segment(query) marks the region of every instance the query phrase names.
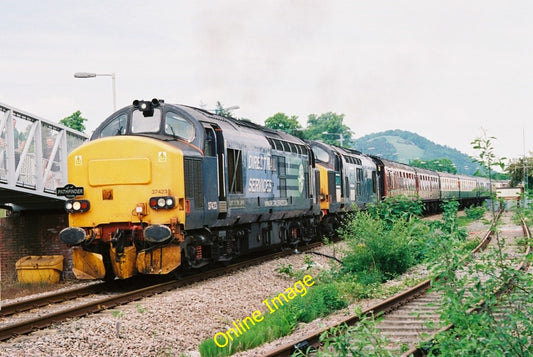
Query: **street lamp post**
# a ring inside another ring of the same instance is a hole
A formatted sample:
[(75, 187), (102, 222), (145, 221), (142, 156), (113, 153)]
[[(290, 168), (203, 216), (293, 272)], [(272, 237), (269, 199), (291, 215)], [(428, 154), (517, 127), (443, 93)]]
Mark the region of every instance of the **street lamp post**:
[(341, 133), (330, 133), (325, 131), (325, 132), (321, 133), (324, 135), (338, 135), (339, 137), (340, 147), (343, 147), (343, 134)]
[(111, 73), (107, 74), (108, 73), (101, 74), (86, 72), (76, 72), (74, 75), (75, 78), (93, 78), (99, 76), (110, 76), (112, 79), (112, 84), (113, 104), (113, 110), (116, 111), (116, 96), (115, 77), (115, 73)]

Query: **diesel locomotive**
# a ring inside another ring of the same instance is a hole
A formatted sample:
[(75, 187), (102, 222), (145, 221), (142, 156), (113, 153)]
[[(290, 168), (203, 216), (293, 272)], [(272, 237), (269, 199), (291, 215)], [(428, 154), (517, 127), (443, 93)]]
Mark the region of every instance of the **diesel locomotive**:
[(113, 114), (96, 129), (88, 142), (72, 152), (68, 157), (69, 196), (65, 203), (70, 225), (59, 233), (60, 239), (72, 247), (73, 272), (78, 279), (125, 279), (137, 274), (166, 274), (184, 269), (200, 268), (209, 264), (226, 263), (237, 257), (260, 251), (297, 246), (333, 233), (345, 214), (386, 197), (402, 194), (419, 197), (431, 208), (443, 199), (455, 198), (472, 203), (487, 197), (486, 182), (480, 179), (438, 173), (419, 169), (316, 141), (305, 141), (280, 131), (269, 129), (250, 122), (217, 115), (196, 107), (169, 104), (157, 99), (150, 101), (138, 100)]

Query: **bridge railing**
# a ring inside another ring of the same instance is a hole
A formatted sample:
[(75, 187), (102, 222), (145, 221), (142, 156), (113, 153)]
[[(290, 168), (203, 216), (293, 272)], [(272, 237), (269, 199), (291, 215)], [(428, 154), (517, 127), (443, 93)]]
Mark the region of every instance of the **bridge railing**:
[(55, 189), (67, 183), (67, 156), (75, 148), (88, 139), (86, 135), (77, 131), (0, 103), (0, 188), (8, 188), (16, 191), (33, 192), (38, 195), (55, 196)]

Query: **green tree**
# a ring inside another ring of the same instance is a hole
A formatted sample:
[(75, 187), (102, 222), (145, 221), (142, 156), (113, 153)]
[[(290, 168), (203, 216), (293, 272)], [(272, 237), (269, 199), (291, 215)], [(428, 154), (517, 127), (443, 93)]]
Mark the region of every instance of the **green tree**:
[(349, 127), (343, 124), (344, 114), (337, 114), (332, 112), (328, 112), (320, 115), (312, 114), (308, 115), (307, 128), (304, 134), (306, 138), (314, 140), (321, 140), (327, 143), (339, 145), (342, 137), (342, 146), (349, 147), (353, 147), (352, 133)]
[(494, 167), (499, 167), (502, 171), (505, 166), (504, 161), (507, 158), (503, 157), (498, 158), (495, 153), (494, 149), (493, 142), (496, 138), (487, 136), (485, 131), (482, 136), (475, 139), (471, 142), (475, 150), (478, 150), (478, 157), (472, 157), (472, 161), (477, 163), (481, 165), (488, 173), (489, 179), (492, 179), (493, 175)]
[(279, 112), (265, 120), (265, 126), (272, 129), (280, 130), (293, 135), (300, 137), (302, 137), (301, 126), (298, 121), (298, 117), (294, 115), (290, 117), (283, 113)]
[(81, 111), (78, 110), (69, 116), (64, 118), (59, 121), (59, 123), (75, 130), (77, 130), (81, 132), (84, 132), (86, 128), (84, 124), (84, 122), (88, 120), (87, 119), (82, 117), (81, 115)]
[(532, 187), (533, 181), (533, 157), (523, 157), (518, 159), (512, 160), (506, 168), (506, 172), (507, 172), (511, 180), (510, 185), (513, 187), (520, 183), (524, 183), (524, 168), (527, 175), (527, 187)]
[(453, 174), (457, 174), (457, 170), (455, 165), (450, 159), (444, 158), (439, 159), (427, 160), (424, 161), (417, 159), (410, 161), (409, 165), (416, 167), (427, 169), (435, 171), (452, 173)]
[[(496, 221), (495, 217), (494, 194), (492, 188), (492, 180), (494, 167), (499, 167), (503, 170), (505, 165), (504, 163), (505, 157), (500, 158), (496, 156), (493, 141), (497, 138), (493, 137), (488, 137), (485, 131), (483, 131), (483, 135), (473, 140), (471, 143), (474, 149), (478, 151), (478, 157), (472, 157), (473, 161), (478, 163), (485, 169), (487, 170), (490, 184), (489, 191), (490, 189), (491, 203), (491, 210), (493, 217), (493, 222)], [(498, 231), (496, 231), (496, 237), (499, 247), (499, 242)]]

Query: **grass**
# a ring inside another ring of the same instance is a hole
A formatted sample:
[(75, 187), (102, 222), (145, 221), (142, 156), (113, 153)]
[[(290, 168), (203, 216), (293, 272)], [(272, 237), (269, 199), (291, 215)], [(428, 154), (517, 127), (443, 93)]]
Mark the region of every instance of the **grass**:
[(30, 295), (53, 291), (79, 283), (79, 282), (72, 280), (62, 280), (56, 284), (42, 283), (36, 284), (20, 283), (16, 281), (1, 281), (1, 299), (4, 300), (9, 299), (13, 299)]
[(251, 326), (249, 330), (245, 330), (240, 336), (234, 337), (232, 333), (232, 338), (222, 337), (230, 335), (224, 331), (219, 331), (223, 334), (217, 336), (218, 346), (213, 338), (203, 341), (199, 346), (199, 350), (202, 356), (228, 356), (239, 351), (247, 350), (279, 338), (292, 333), (300, 322), (308, 323), (319, 317), (325, 316), (329, 314), (333, 311), (344, 308), (349, 304), (341, 296), (341, 295), (335, 283), (317, 285), (309, 290), (306, 295), (297, 297), (273, 312), (267, 312), (263, 315), (264, 319)]
[[(420, 282), (420, 278), (407, 278), (403, 283), (383, 285), (384, 281), (400, 275), (414, 265), (424, 262), (435, 262), (443, 252), (436, 248), (444, 243), (448, 245), (457, 245), (469, 248), (476, 245), (475, 240), (466, 240), (466, 231), (463, 227), (476, 219), (466, 216), (459, 225), (457, 218), (457, 202), (446, 203), (443, 207), (445, 211), (442, 221), (428, 223), (420, 221), (418, 217), (419, 208), (411, 201), (402, 199), (384, 203), (385, 205), (358, 214), (351, 220), (347, 220), (339, 232), (344, 237), (347, 248), (344, 252), (343, 267), (323, 270), (316, 276), (316, 285), (310, 289), (307, 295), (296, 298), (278, 310), (264, 315), (264, 319), (237, 337), (221, 337), (230, 330), (218, 332), (215, 336), (219, 336), (218, 345), (213, 338), (204, 341), (198, 346), (202, 356), (228, 356), (236, 352), (250, 349), (292, 333), (300, 322), (306, 323), (340, 309), (360, 299), (389, 296), (406, 287)], [(279, 266), (276, 271), (296, 280), (301, 272), (289, 264)], [(311, 262), (307, 261), (306, 265), (311, 266)]]

